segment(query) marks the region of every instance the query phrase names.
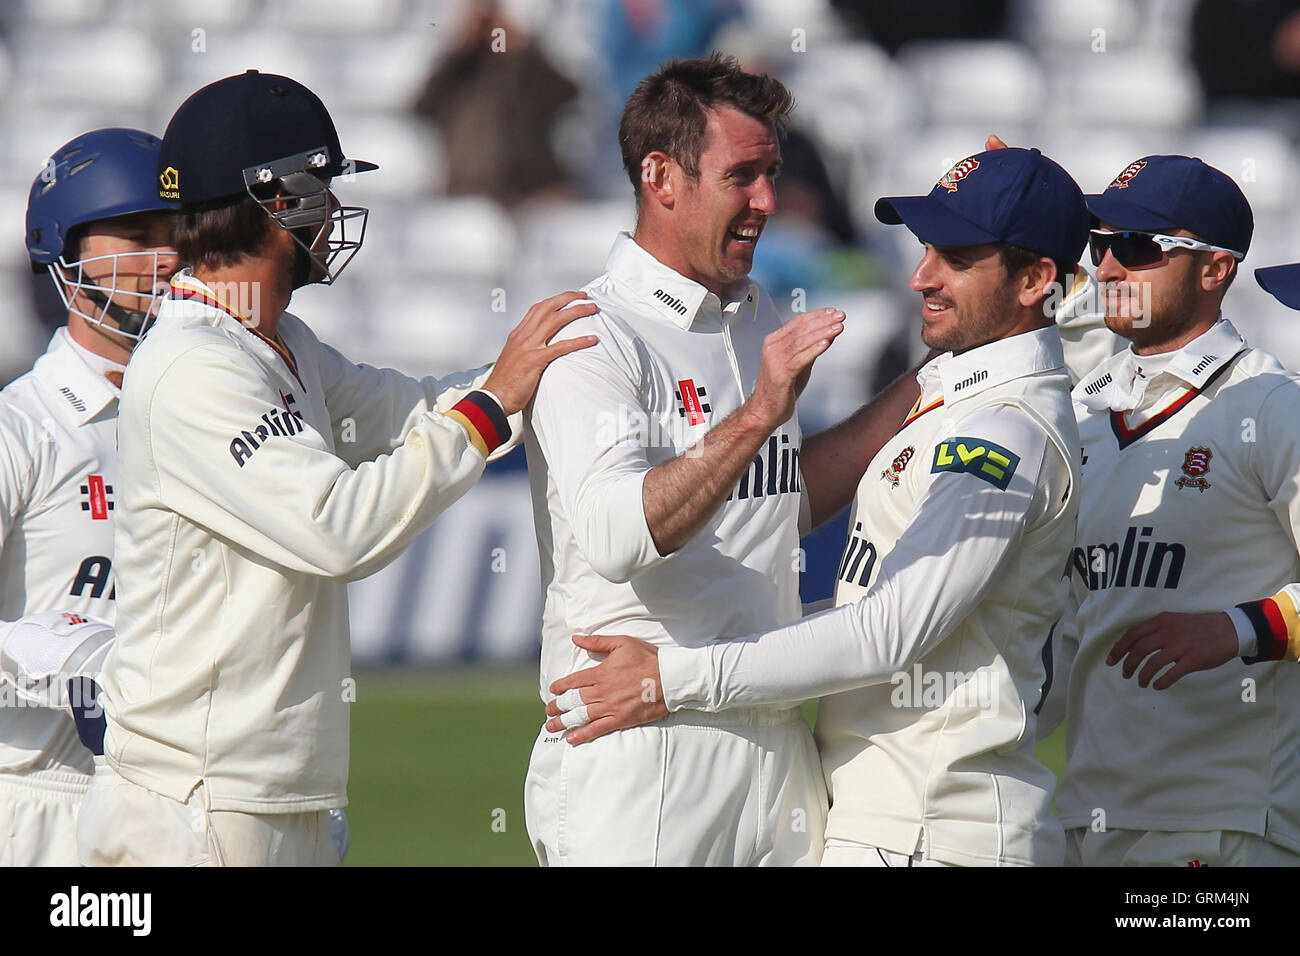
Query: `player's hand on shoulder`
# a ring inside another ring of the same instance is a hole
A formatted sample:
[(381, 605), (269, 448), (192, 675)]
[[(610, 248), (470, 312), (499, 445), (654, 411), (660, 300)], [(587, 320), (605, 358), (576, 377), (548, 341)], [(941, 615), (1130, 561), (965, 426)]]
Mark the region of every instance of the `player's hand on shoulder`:
[(533, 397), (542, 373), (551, 362), (563, 355), (596, 344), (596, 336), (588, 335), (550, 344), (551, 339), (562, 329), (574, 320), (595, 314), (599, 309), (594, 303), (584, 300), (584, 293), (568, 291), (541, 301), (532, 306), (523, 319), (511, 332), (493, 369), (483, 386), (500, 400), (507, 416), (522, 410)]
[(579, 671), (553, 683), (549, 689), (556, 697), (547, 706), (548, 721), (545, 728), (551, 732), (568, 731), (566, 741), (575, 745), (591, 741), (616, 730), (638, 726), (660, 719), (669, 713), (663, 699), (658, 662), (658, 648), (647, 642), (627, 636), (580, 635), (573, 638), (575, 645), (592, 652), (606, 654), (605, 659), (596, 666)]
[(844, 313), (834, 308), (824, 308), (800, 315), (765, 337), (759, 373), (753, 394), (746, 403), (746, 408), (766, 429), (775, 429), (793, 415), (797, 398), (807, 383), (814, 361), (829, 348), (834, 339), (843, 331)]
[[(1123, 676), (1127, 679), (1137, 674), (1139, 685), (1157, 690), (1166, 689), (1188, 674), (1221, 666), (1239, 655), (1239, 642), (1235, 626), (1228, 614), (1223, 612), (1194, 614), (1173, 612), (1164, 612), (1129, 628), (1107, 655), (1106, 664), (1112, 667), (1123, 661)], [(1167, 667), (1166, 671), (1152, 684), (1152, 678)], [(1145, 659), (1145, 665), (1138, 669)]]

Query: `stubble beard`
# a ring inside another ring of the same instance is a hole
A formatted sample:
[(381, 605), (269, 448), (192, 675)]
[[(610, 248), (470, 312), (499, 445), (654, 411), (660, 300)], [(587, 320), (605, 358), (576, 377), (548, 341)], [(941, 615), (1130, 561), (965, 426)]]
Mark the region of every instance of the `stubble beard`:
[(922, 340), (927, 347), (958, 353), (972, 349), (996, 339), (1000, 328), (1004, 322), (1008, 306), (1004, 295), (999, 294), (980, 300), (965, 308), (953, 304), (954, 320), (948, 329), (942, 330), (923, 327)]

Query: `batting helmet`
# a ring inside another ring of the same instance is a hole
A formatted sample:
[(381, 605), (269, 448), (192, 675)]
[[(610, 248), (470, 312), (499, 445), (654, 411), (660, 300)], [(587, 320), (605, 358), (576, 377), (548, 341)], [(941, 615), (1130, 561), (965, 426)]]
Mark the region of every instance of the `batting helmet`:
[[(56, 150), (32, 185), (26, 213), (26, 246), (34, 270), (48, 269), (67, 308), (99, 326), (106, 314), (118, 324), (116, 330), (134, 340), (144, 333), (158, 293), (147, 295), (117, 286), (118, 261), (125, 256), (154, 256), (152, 273), (156, 272), (158, 252), (121, 253), (92, 260), (68, 259), (69, 238), (78, 227), (109, 218), (137, 213), (174, 211), (177, 205), (160, 197), (154, 184), (161, 140), (145, 131), (125, 128), (106, 128), (85, 133)], [(88, 279), (84, 266), (96, 260), (111, 260), (112, 272), (107, 285)], [(101, 308), (94, 315), (83, 312), (74, 302), (80, 290)], [(122, 300), (135, 301), (135, 308), (127, 307)]]
[(259, 203), (276, 224), (290, 232), (299, 248), (295, 287), (314, 281), (329, 285), (341, 272), (362, 245), (368, 209), (338, 205), (325, 181), (337, 176), (373, 170), (377, 165), (344, 157), (332, 119), (320, 99), (309, 88), (287, 77), (250, 70), (215, 82), (193, 93), (177, 110), (165, 131), (158, 163), (158, 189), (161, 197), (181, 202), (184, 211), (219, 204), (247, 194)]

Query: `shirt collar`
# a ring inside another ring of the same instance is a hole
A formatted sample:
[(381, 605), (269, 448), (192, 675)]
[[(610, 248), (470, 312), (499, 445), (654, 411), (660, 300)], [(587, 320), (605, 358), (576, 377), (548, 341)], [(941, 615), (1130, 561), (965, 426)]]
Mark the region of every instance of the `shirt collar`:
[(759, 294), (758, 286), (750, 281), (741, 297), (725, 303), (703, 286), (663, 264), (634, 240), (630, 234), (623, 232), (618, 235), (606, 263), (606, 273), (634, 293), (641, 302), (672, 324), (684, 330), (689, 329), (700, 316), (711, 316), (720, 321), (723, 313), (736, 313), (743, 304), (756, 305)]
[(281, 337), (271, 338), (264, 334), (253, 319), (247, 316), (235, 305), (224, 300), (187, 268), (172, 275), (170, 293), (163, 303), (161, 314), (192, 318), (196, 315), (207, 324), (218, 326), (231, 322), (241, 327), (281, 359), (298, 382), (302, 384), (295, 357)]
[(187, 267), (175, 273), (170, 281), (170, 291), (163, 304), (163, 309), (170, 313), (183, 315), (188, 318), (201, 317), (207, 324), (218, 325), (225, 319), (231, 319), (241, 325), (249, 326), (252, 320), (243, 314), (237, 306), (226, 302), (210, 287), (201, 280)]
[(956, 355), (950, 352), (940, 355), (922, 367), (917, 377), (924, 396), (938, 387), (947, 406), (974, 396), (987, 389), (1030, 374), (1064, 368), (1064, 357), (1059, 332), (1054, 325), (997, 340)]
[(66, 403), (70, 413), (79, 427), (95, 419), (110, 405), (118, 400), (119, 390), (102, 375), (90, 367), (73, 347), (67, 330), (64, 326), (54, 334), (46, 351), (33, 367), (34, 374), (53, 389)]
[[(1138, 375), (1142, 357), (1136, 354), (1130, 346), (1109, 358), (1081, 380), (1073, 391), (1073, 399), (1093, 410), (1127, 411), (1137, 407), (1146, 391), (1148, 380)], [(1166, 375), (1172, 376), (1194, 389), (1200, 389), (1225, 364), (1247, 347), (1246, 342), (1231, 323), (1221, 315), (1213, 326), (1173, 354), (1164, 370), (1156, 378)]]

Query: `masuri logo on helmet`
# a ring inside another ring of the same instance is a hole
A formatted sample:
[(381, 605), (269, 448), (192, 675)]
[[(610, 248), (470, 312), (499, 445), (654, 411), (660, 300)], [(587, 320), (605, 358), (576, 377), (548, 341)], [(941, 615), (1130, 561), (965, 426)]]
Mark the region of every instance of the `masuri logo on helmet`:
[(176, 201), (180, 199), (179, 186), (179, 172), (173, 167), (169, 166), (159, 174), (159, 198)]

